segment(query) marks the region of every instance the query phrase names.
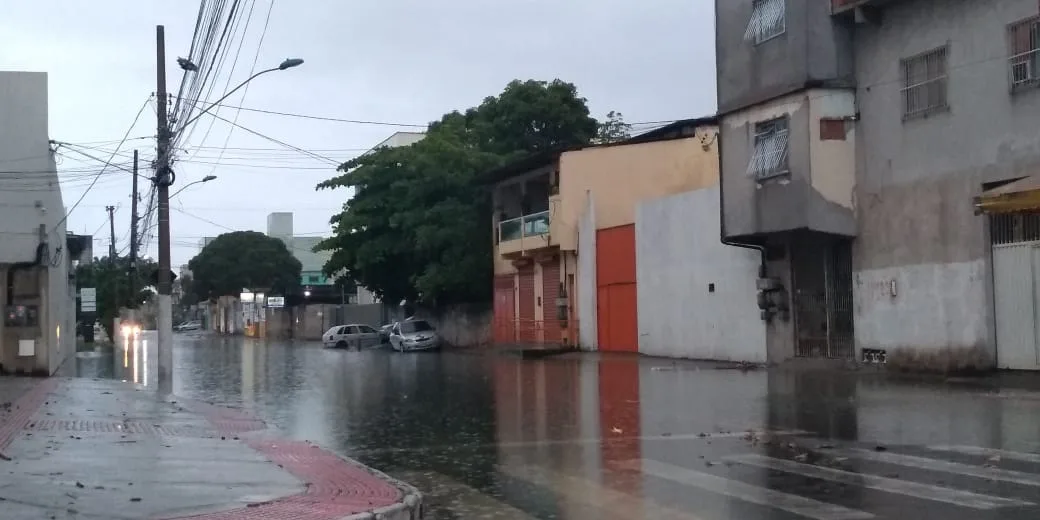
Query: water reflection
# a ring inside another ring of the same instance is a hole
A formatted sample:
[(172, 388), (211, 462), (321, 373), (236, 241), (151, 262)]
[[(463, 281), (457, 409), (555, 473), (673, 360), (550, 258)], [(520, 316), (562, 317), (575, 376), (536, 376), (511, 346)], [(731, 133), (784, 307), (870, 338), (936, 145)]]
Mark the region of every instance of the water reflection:
[[(812, 444), (844, 442), (894, 445), (955, 444), (1026, 450), (1040, 432), (1040, 401), (1002, 399), (991, 392), (895, 382), (880, 377), (829, 372), (719, 370), (715, 366), (628, 357), (586, 355), (529, 362), (502, 355), (329, 350), (315, 344), (266, 342), (240, 338), (177, 335), (174, 357), (174, 391), (179, 395), (254, 409), (284, 435), (316, 442), (410, 481), (431, 494), (435, 517), (478, 516), (479, 510), (511, 511), (523, 518), (602, 518), (604, 502), (619, 516), (693, 518), (684, 512), (695, 511), (703, 518), (787, 518), (786, 513), (754, 501), (777, 491), (858, 510), (889, 507), (859, 487), (838, 488), (784, 473), (726, 462), (729, 456), (751, 453), (795, 461), (800, 452), (758, 434), (747, 438), (748, 429), (807, 433), (794, 439)], [(155, 336), (148, 332), (116, 349), (108, 363), (79, 360), (80, 375), (110, 377), (146, 385), (155, 379)], [(754, 487), (760, 494), (736, 494), (737, 484), (711, 488), (712, 477)]]

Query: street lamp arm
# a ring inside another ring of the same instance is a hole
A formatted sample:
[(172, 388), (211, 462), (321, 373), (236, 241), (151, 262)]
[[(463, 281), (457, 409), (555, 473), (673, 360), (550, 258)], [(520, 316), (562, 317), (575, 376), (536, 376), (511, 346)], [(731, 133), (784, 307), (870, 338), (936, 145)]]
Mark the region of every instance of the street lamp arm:
[(214, 102), (183, 124), (180, 128), (186, 128), (192, 123), (208, 112), (213, 108), (219, 105), (223, 101), (254, 79), (266, 73), (277, 71), (282, 69), (276, 67), (257, 72), (226, 93), (220, 98)]
[(178, 195), (181, 192), (192, 185), (204, 183), (216, 179), (216, 176), (208, 175), (202, 179), (194, 181), (184, 185), (178, 190), (168, 197), (171, 199)]

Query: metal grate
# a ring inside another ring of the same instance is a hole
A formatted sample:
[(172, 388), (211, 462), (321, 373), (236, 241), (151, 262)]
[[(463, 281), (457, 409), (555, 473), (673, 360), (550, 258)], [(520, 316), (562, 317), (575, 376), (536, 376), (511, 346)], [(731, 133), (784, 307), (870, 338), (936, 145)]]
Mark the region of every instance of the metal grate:
[(756, 124), (753, 148), (753, 154), (748, 166), (747, 174), (758, 181), (789, 173), (789, 140), (788, 117), (780, 118)]
[(847, 241), (825, 242), (821, 240), (803, 241), (792, 249), (791, 262), (794, 312), (796, 332), (795, 355), (801, 357), (852, 359), (854, 355), (854, 333), (853, 324), (851, 243)]
[(946, 45), (901, 61), (902, 78), (903, 86), (901, 90), (903, 102), (903, 120), (923, 117), (948, 109), (948, 45)]
[(1009, 77), (1012, 92), (1040, 86), (1040, 71), (1038, 67), (1040, 63), (1040, 17), (1033, 17), (1008, 26), (1009, 68)]
[(1040, 214), (1022, 213), (1014, 213), (1010, 214), (997, 214), (989, 216), (990, 226), (990, 237), (992, 245), (1004, 245), (1040, 241)]
[(786, 28), (785, 12), (786, 8), (785, 0), (754, 0), (752, 12), (745, 34), (745, 39), (757, 45), (784, 33)]

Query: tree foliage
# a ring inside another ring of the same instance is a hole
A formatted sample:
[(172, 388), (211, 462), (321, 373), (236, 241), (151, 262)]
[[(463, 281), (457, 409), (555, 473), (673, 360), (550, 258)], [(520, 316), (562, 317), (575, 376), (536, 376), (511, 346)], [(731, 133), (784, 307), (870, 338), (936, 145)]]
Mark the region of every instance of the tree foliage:
[(621, 142), (631, 137), (631, 125), (625, 123), (623, 115), (619, 112), (611, 111), (607, 115), (607, 119), (599, 123), (596, 136), (594, 142), (598, 144), (607, 144)]
[(97, 310), (96, 315), (109, 338), (114, 338), (113, 331), (114, 321), (119, 315), (119, 309), (126, 307), (137, 307), (149, 299), (153, 292), (145, 288), (151, 285), (150, 280), (157, 271), (157, 265), (149, 260), (137, 260), (137, 279), (136, 283), (137, 293), (132, 295), (130, 291), (129, 260), (125, 258), (110, 258), (104, 257), (87, 264), (80, 264), (76, 269), (76, 282), (78, 288), (96, 288), (96, 299)]
[(237, 296), (244, 289), (265, 290), (275, 294), (289, 294), (298, 290), (302, 266), (281, 240), (254, 231), (238, 231), (220, 235), (204, 247), (188, 264), (193, 276), (191, 283), (192, 290), (199, 300), (208, 300), (223, 296)]
[(596, 134), (598, 126), (573, 84), (560, 81), (545, 82), (514, 80), (502, 92), (463, 112), (453, 111), (430, 125), (424, 139), (410, 146), (378, 149), (340, 165), (341, 174), (318, 185), (318, 189), (353, 188), (354, 196), (331, 221), (336, 233), (317, 247), (333, 252), (324, 270), (330, 275), (348, 277), (377, 294), (382, 300), (395, 303), (404, 300), (436, 304), (488, 300), (490, 293), (491, 261), (490, 198), (487, 188), (476, 183), (477, 175), (506, 162), (535, 152), (588, 143)]

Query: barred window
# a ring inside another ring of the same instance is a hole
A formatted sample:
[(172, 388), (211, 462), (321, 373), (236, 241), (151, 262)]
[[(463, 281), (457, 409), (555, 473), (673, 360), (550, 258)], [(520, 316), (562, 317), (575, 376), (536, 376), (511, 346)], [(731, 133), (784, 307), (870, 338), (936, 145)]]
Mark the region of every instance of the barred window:
[(906, 120), (925, 116), (948, 109), (948, 75), (947, 70), (948, 46), (943, 46), (901, 61), (902, 79), (903, 119)]
[(785, 0), (753, 0), (752, 14), (745, 33), (745, 39), (757, 45), (782, 34), (785, 32)]
[(1038, 69), (1040, 53), (1040, 17), (1033, 17), (1010, 25), (1008, 33), (1009, 53), (1009, 74), (1012, 92), (1040, 85), (1040, 73)]
[(788, 159), (789, 155), (789, 124), (787, 116), (755, 124), (754, 146), (753, 154), (748, 167), (747, 174), (758, 181), (782, 175), (789, 173)]

